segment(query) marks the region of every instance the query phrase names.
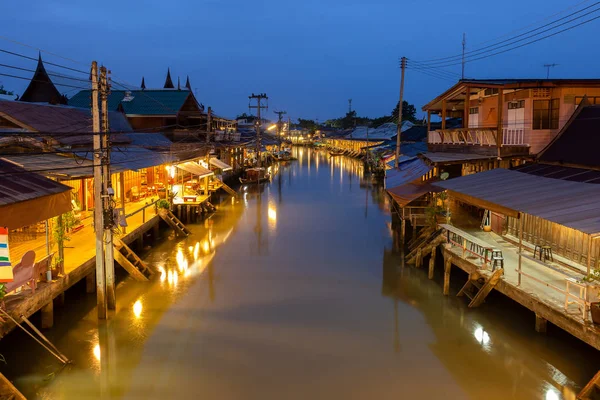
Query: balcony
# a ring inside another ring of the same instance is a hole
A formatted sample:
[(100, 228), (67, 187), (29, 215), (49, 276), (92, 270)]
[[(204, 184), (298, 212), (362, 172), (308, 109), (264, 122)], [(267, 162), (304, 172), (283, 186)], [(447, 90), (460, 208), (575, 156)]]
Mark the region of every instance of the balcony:
[[(495, 155), (498, 153), (497, 148), (497, 128), (469, 128), (467, 129), (459, 128), (457, 129), (448, 129), (432, 131), (428, 132), (428, 146), (430, 151), (437, 151), (471, 153), (486, 155)], [(500, 151), (501, 156), (520, 155), (529, 155), (529, 144), (525, 143), (525, 128), (512, 128), (506, 127), (502, 129), (502, 145)]]

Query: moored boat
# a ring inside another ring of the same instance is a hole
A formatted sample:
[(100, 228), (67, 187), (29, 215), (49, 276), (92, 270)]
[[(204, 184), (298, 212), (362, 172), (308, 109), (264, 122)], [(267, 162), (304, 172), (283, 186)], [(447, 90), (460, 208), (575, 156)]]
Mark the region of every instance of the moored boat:
[(244, 177), (240, 177), (239, 179), (242, 184), (261, 183), (265, 182), (270, 180), (271, 176), (264, 168), (250, 168), (245, 171)]

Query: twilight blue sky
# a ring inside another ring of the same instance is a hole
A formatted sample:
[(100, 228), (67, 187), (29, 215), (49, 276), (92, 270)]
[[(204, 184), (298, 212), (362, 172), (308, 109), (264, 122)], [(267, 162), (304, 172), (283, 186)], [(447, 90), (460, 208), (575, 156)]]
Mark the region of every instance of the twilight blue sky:
[[(477, 48), (477, 44), (510, 33), (580, 3), (582, 0), (506, 0), (502, 2), (467, 0), (322, 0), (284, 1), (214, 0), (146, 1), (109, 0), (93, 4), (79, 0), (4, 1), (1, 35), (85, 63), (78, 64), (43, 53), (45, 60), (85, 70), (93, 58), (111, 68), (115, 80), (138, 85), (143, 74), (147, 87), (162, 87), (167, 68), (171, 68), (173, 78), (181, 77), (182, 86), (188, 74), (200, 101), (222, 115), (232, 117), (247, 110), (247, 96), (252, 92), (266, 92), (270, 98), (268, 117), (274, 118), (273, 109), (285, 109), (294, 119), (299, 117), (323, 120), (345, 114), (350, 97), (359, 115), (374, 117), (389, 113), (397, 101), (399, 81), (399, 57), (403, 55), (418, 61), (460, 53), (463, 31), (467, 34), (467, 50)], [(600, 20), (530, 46), (484, 60), (467, 64), (466, 76), (472, 78), (545, 77), (544, 63), (559, 63), (551, 72), (552, 77), (596, 78), (600, 57), (592, 42), (599, 32)], [(409, 69), (407, 73), (405, 98), (419, 108), (453, 83), (425, 75)], [(0, 63), (35, 69), (35, 62), (0, 53)], [(22, 94), (27, 82), (0, 75), (0, 83)], [(0, 48), (34, 56), (37, 51), (0, 39)], [(0, 67), (0, 73), (30, 77), (31, 73)], [(48, 67), (52, 70), (84, 77), (80, 74)], [(459, 74), (460, 65), (449, 69)], [(594, 4), (587, 0), (579, 8)], [(77, 90), (66, 88), (70, 96)]]

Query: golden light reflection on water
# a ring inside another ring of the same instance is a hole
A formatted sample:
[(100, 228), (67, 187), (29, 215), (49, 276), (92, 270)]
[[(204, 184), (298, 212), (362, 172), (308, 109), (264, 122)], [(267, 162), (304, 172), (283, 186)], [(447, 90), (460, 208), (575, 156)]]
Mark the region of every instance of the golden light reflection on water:
[(140, 298), (133, 304), (133, 312), (135, 317), (139, 319), (141, 316), (143, 310), (143, 306)]
[(100, 346), (101, 345), (97, 344), (93, 347), (93, 355), (95, 359), (99, 362), (101, 359), (101, 351)]

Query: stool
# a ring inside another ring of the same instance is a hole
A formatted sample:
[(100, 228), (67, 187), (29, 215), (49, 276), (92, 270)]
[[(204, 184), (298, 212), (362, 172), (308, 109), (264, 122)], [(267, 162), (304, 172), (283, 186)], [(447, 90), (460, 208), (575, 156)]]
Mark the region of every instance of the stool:
[(493, 262), (492, 267), (492, 272), (494, 272), (497, 265), (498, 264), (500, 264), (500, 266), (503, 270), (504, 267), (503, 258), (500, 254), (500, 256), (493, 256), (492, 258)]
[(542, 260), (542, 245), (536, 244), (534, 249), (534, 253), (533, 255), (534, 259), (536, 258), (536, 254), (539, 250), (540, 260)]
[(545, 261), (549, 259), (552, 261), (554, 261), (553, 259), (552, 250), (551, 246), (545, 245), (541, 247), (540, 259), (542, 259), (542, 253)]
[(498, 257), (502, 258), (502, 251), (498, 249), (493, 249), (492, 252), (492, 260), (494, 257)]

